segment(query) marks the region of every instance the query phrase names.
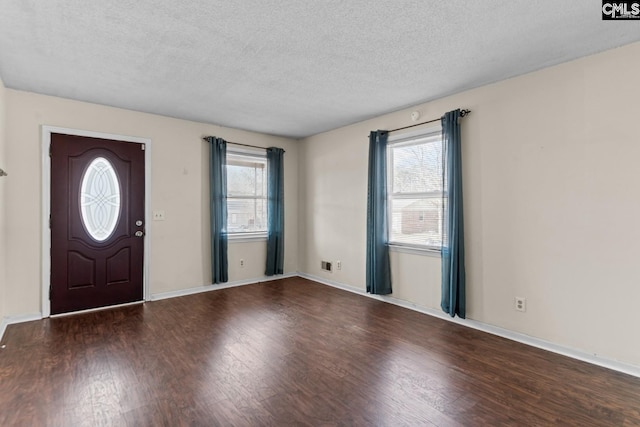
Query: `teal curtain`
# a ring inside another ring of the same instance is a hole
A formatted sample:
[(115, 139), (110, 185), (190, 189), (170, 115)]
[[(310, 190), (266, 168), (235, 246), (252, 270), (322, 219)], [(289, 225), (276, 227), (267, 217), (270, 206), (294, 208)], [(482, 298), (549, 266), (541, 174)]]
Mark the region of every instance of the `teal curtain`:
[(441, 308), (452, 317), (456, 315), (464, 319), (466, 315), (465, 302), (465, 261), (464, 238), (463, 203), (461, 144), (461, 140), (459, 120), (461, 113), (458, 109), (447, 113), (441, 118), (442, 128), (443, 154), (443, 178), (446, 197), (443, 201), (444, 237), (441, 250), (442, 258), (442, 293)]
[(387, 179), (387, 169), (386, 165), (388, 132), (379, 130), (370, 132), (369, 143), (368, 196), (367, 203), (367, 240), (366, 263), (366, 289), (367, 293), (384, 295), (392, 292), (388, 242)]
[(226, 156), (226, 141), (220, 138), (212, 137), (205, 138), (210, 144), (210, 210), (211, 232), (211, 253), (212, 283), (216, 284), (228, 281), (228, 257), (227, 250), (228, 240), (226, 228), (227, 220), (227, 187)]
[(267, 245), (266, 268), (265, 275), (272, 276), (276, 274), (283, 274), (284, 256), (284, 181), (283, 162), (284, 150), (280, 148), (271, 147), (266, 149), (268, 171), (267, 186)]

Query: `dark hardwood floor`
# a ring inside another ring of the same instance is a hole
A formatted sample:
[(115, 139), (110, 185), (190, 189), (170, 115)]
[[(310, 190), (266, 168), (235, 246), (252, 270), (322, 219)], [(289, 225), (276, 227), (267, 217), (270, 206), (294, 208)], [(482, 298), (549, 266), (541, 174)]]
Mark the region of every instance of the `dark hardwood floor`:
[(600, 425), (613, 426), (640, 425), (640, 379), (635, 378), (523, 345), (371, 299), (298, 278), (293, 278), (91, 313), (8, 326), (0, 353), (0, 426), (89, 426), (336, 425), (399, 426)]

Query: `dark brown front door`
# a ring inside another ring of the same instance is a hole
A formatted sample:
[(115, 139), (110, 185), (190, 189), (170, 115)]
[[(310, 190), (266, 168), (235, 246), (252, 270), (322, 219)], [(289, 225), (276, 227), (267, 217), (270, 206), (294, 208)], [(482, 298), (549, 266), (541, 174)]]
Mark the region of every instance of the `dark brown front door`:
[(144, 212), (144, 144), (59, 134), (51, 134), (51, 313), (55, 314), (143, 300)]

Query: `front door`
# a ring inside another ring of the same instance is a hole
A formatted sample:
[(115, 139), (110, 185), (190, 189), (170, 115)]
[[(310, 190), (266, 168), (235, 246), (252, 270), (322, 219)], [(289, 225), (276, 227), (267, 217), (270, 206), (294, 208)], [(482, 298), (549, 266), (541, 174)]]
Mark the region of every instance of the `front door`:
[(144, 212), (144, 144), (61, 134), (51, 134), (51, 284), (50, 295), (51, 313), (56, 314), (143, 300)]

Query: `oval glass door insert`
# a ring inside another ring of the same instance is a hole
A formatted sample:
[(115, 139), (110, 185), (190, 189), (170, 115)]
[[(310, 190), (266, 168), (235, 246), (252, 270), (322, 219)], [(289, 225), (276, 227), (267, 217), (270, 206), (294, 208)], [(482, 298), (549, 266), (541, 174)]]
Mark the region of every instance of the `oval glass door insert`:
[(97, 157), (90, 163), (83, 176), (81, 182), (80, 204), (81, 216), (84, 227), (90, 236), (99, 243), (108, 239), (115, 230), (121, 211), (121, 196), (119, 180), (111, 162), (103, 157)]

